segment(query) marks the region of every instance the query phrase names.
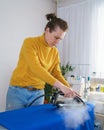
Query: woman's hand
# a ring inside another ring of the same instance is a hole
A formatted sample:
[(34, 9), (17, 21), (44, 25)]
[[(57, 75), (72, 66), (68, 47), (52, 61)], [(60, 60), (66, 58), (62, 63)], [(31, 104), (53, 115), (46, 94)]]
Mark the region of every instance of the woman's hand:
[(71, 87), (68, 87), (62, 84), (61, 82), (57, 81), (56, 81), (54, 85), (54, 86), (64, 93), (64, 96), (67, 97), (72, 97), (79, 96), (80, 98), (80, 95), (74, 91)]
[(64, 94), (65, 97), (70, 97), (81, 96), (79, 94), (74, 91), (71, 87), (63, 86), (61, 90)]

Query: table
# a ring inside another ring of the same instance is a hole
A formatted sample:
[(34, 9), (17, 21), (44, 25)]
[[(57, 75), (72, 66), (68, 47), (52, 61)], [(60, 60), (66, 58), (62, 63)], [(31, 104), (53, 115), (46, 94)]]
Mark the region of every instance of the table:
[[(1, 125), (9, 130), (94, 130), (94, 106), (92, 104), (88, 103), (87, 104), (86, 106), (90, 109), (88, 109), (88, 113), (90, 118), (86, 120), (83, 124), (79, 124), (76, 129), (72, 128), (66, 127), (63, 114), (59, 113), (60, 109), (55, 106), (52, 104), (46, 104), (37, 106), (33, 106), (26, 108), (15, 110), (5, 112), (1, 112), (0, 115), (0, 125)], [(71, 113), (69, 117), (71, 120)], [(74, 113), (75, 109), (73, 112)]]

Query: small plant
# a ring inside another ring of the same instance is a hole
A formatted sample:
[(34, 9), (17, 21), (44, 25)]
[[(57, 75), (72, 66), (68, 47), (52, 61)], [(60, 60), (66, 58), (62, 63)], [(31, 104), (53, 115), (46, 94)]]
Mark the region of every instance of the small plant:
[(50, 96), (48, 96), (52, 94), (52, 89), (53, 87), (49, 84), (46, 83), (45, 86), (45, 90), (44, 88), (45, 92), (45, 99), (48, 103), (50, 100)]
[(62, 75), (64, 76), (69, 72), (74, 70), (75, 68), (76, 67), (72, 67), (68, 62), (66, 65), (62, 65), (62, 67), (60, 64)]

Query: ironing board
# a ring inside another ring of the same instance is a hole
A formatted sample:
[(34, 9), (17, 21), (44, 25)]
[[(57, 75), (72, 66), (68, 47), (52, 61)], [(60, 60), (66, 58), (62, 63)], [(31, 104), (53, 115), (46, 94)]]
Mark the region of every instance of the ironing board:
[[(8, 130), (94, 130), (94, 106), (92, 104), (88, 103), (87, 104), (88, 108), (89, 107), (88, 111), (89, 115), (90, 118), (83, 123), (85, 124), (80, 124), (76, 129), (72, 129), (65, 126), (64, 119), (64, 117), (60, 114), (57, 112), (59, 111), (57, 107), (51, 104), (46, 104), (37, 106), (33, 106), (26, 108), (15, 110), (3, 112), (0, 113), (0, 125), (7, 129)], [(71, 115), (70, 116), (71, 118)]]

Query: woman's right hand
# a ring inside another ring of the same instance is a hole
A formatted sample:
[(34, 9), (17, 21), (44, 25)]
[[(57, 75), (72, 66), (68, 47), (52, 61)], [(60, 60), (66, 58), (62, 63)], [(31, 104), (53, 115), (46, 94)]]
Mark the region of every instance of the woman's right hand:
[(61, 83), (62, 82), (56, 81), (54, 85), (54, 86), (64, 93), (64, 96), (67, 97), (72, 97), (79, 96), (80, 98), (80, 95), (74, 91), (71, 87), (72, 86), (66, 86)]
[(62, 86), (60, 90), (63, 92), (65, 97), (74, 97), (75, 96), (75, 92), (69, 87), (65, 86)]

